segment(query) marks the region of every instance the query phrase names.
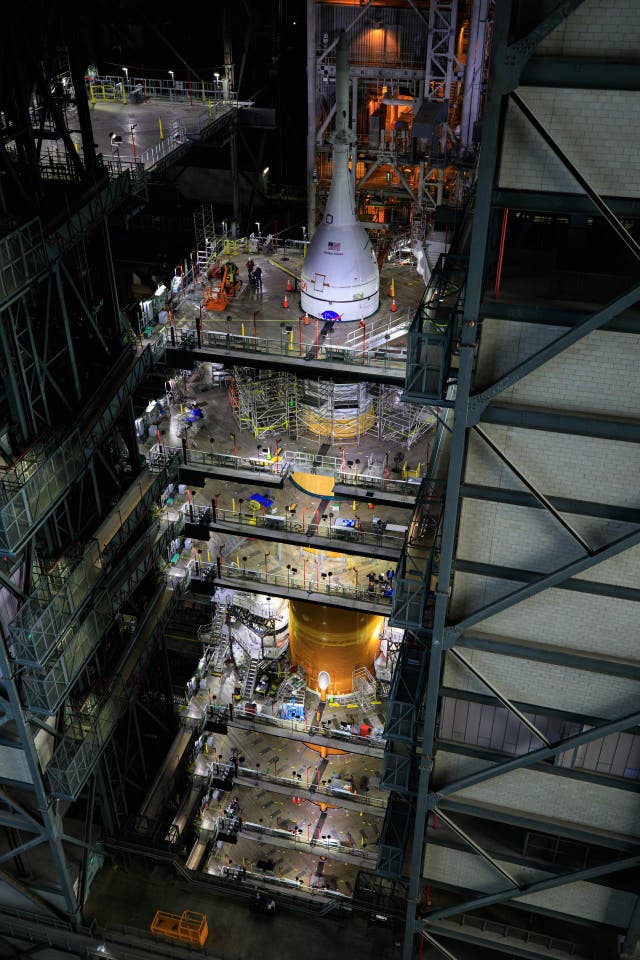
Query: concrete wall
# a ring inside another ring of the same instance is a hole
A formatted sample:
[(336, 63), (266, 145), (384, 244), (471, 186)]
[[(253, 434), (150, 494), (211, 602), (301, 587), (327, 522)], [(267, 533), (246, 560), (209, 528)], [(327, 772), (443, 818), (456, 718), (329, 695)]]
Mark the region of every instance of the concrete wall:
[(536, 48), (536, 54), (544, 57), (561, 56), (590, 57), (597, 56), (611, 58), (637, 59), (640, 48), (640, 4), (635, 0), (585, 0)]
[[(507, 698), (569, 713), (588, 714), (598, 718), (611, 719), (637, 709), (640, 698), (640, 683), (631, 680), (513, 657), (504, 656), (479, 650), (461, 649), (462, 655), (490, 680)], [(487, 688), (457, 659), (447, 656), (443, 679), (444, 686), (457, 690), (488, 694)]]
[[(590, 413), (597, 416), (627, 416), (630, 406), (640, 408), (640, 378), (636, 375), (640, 365), (640, 336), (606, 331), (595, 331), (499, 395), (499, 405), (517, 405), (545, 409), (556, 407), (567, 412)], [(491, 319), (483, 319), (482, 347), (478, 360), (475, 390), (479, 391), (562, 335), (566, 328)], [(620, 391), (620, 383), (626, 386)]]
[[(609, 831), (622, 836), (640, 836), (640, 820), (638, 816), (638, 796), (632, 792), (598, 784), (587, 785), (582, 781), (524, 768), (486, 781), (458, 792), (454, 796), (456, 800), (473, 800), (492, 805), (498, 821), (500, 808), (534, 816), (538, 814), (578, 826), (591, 827), (595, 830)], [(486, 761), (438, 750), (436, 757), (434, 781), (437, 787), (487, 767)]]
[[(637, 149), (637, 126), (640, 119), (640, 102), (635, 91), (612, 91), (519, 87), (517, 91), (538, 120), (595, 190), (602, 195), (640, 197), (640, 153)], [(527, 190), (574, 193), (582, 192), (580, 187), (515, 104), (509, 103), (505, 124), (505, 133), (498, 180), (500, 187)], [(612, 162), (612, 147), (615, 143), (616, 162)], [(621, 180), (621, 166), (625, 174)]]
[[(570, 912), (572, 916), (586, 920), (604, 921), (622, 928), (626, 927), (635, 903), (635, 895), (615, 890), (595, 883), (579, 882), (518, 898), (517, 903), (526, 903), (551, 911)], [(508, 888), (508, 881), (478, 855), (432, 844), (428, 849), (423, 874), (426, 879), (434, 884), (439, 882), (471, 889), (484, 893), (496, 893)], [(509, 872), (522, 886), (548, 878), (550, 874), (500, 859), (496, 862)]]

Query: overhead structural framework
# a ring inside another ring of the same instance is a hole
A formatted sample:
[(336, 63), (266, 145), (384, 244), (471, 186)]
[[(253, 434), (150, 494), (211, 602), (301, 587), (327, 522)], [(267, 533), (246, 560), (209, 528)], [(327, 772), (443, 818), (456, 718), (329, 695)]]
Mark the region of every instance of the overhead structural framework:
[[(632, 348), (625, 313), (640, 301), (637, 267), (640, 248), (612, 193), (638, 194), (635, 179), (623, 186), (600, 174), (597, 143), (587, 138), (578, 158), (563, 95), (592, 54), (582, 32), (589, 1), (571, 0), (529, 13), (525, 29), (515, 5), (498, 1), (492, 28), (492, 53), (468, 246), (442, 258), (410, 331), (406, 396), (412, 403), (452, 408), (444, 510), (433, 550), (419, 561), (424, 599), (410, 592), (405, 606), (394, 603), (395, 624), (408, 628), (391, 688), (384, 780), (414, 812), (403, 960), (419, 956), (421, 936), (442, 956), (455, 956), (452, 938), (503, 951), (485, 927), (482, 941), (463, 930), (467, 913), (487, 918), (493, 905), (542, 913), (552, 908), (570, 933), (576, 914), (622, 936), (624, 956), (631, 956), (640, 934), (638, 898), (612, 879), (638, 866), (638, 845), (631, 803), (637, 785), (638, 725), (637, 657), (618, 632), (635, 609), (640, 529), (637, 500), (615, 475), (638, 467), (635, 399), (599, 408), (607, 360)], [(509, 206), (555, 215), (561, 189), (569, 207), (591, 212), (625, 261), (618, 283), (581, 297), (578, 288), (565, 296), (593, 304), (578, 316), (553, 323), (541, 264), (534, 293), (524, 293), (509, 253)], [(539, 864), (539, 879), (526, 879), (516, 857), (492, 853), (492, 834), (502, 822), (546, 835), (549, 841), (565, 836), (567, 820), (579, 821), (601, 846), (598, 864), (564, 870)], [(617, 100), (621, 109), (637, 110), (637, 83), (631, 92), (625, 78), (590, 71), (584, 79), (585, 105), (596, 101), (601, 89), (625, 91)], [(400, 834), (388, 831), (377, 863), (380, 874), (399, 877)], [(596, 489), (585, 485), (584, 471), (596, 456), (607, 456), (609, 467)], [(633, 834), (627, 856), (605, 832), (626, 829)], [(581, 615), (572, 598), (585, 603), (592, 626), (589, 636), (575, 626)], [(399, 586), (412, 583), (408, 555), (398, 568)], [(447, 906), (427, 906), (441, 883), (447, 890)], [(487, 731), (487, 722), (504, 724), (497, 749)], [(618, 901), (617, 912), (595, 901), (603, 889)], [(440, 819), (457, 845), (434, 833)], [(548, 111), (548, 87), (556, 94), (554, 117)], [(563, 43), (585, 54), (563, 55)], [(457, 820), (456, 809), (468, 814), (464, 827)], [(615, 657), (625, 657), (625, 666), (613, 667)], [(501, 276), (505, 254), (511, 271)], [(536, 333), (549, 318), (544, 337)]]

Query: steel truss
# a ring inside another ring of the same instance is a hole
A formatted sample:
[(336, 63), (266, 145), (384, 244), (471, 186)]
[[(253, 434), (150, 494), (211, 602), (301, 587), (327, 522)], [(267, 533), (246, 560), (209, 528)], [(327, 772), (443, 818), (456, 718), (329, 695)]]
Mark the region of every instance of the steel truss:
[[(501, 316), (483, 299), (491, 252), (492, 207), (502, 194), (495, 190), (507, 102), (511, 102), (570, 174), (591, 205), (633, 256), (640, 260), (640, 247), (619, 217), (555, 141), (516, 89), (521, 84), (561, 86), (576, 74), (563, 62), (531, 59), (539, 43), (581, 4), (581, 0), (558, 3), (525, 37), (512, 42), (512, 4), (497, 2), (490, 79), (485, 108), (469, 258), (462, 297), (446, 287), (422, 306), (410, 331), (406, 400), (454, 408), (445, 501), (437, 554), (423, 567), (426, 602), (404, 607), (405, 627), (410, 618), (427, 651), (410, 685), (402, 684), (402, 650), (390, 697), (388, 760), (385, 755), (385, 776), (390, 786), (411, 799), (415, 814), (403, 960), (414, 959), (420, 934), (444, 956), (454, 956), (433, 934), (455, 937), (440, 921), (497, 904), (516, 904), (521, 897), (634, 868), (640, 860), (637, 843), (620, 856), (613, 856), (604, 863), (529, 883), (519, 882), (455, 821), (456, 802), (443, 813), (442, 805), (465, 789), (554, 758), (577, 747), (638, 726), (640, 715), (636, 711), (592, 726), (562, 740), (549, 739), (495, 683), (468, 660), (457, 647), (499, 650), (509, 647), (510, 655), (528, 657), (527, 643), (473, 634), (474, 626), (554, 587), (567, 588), (570, 582), (588, 590), (579, 575), (640, 544), (637, 510), (624, 516), (635, 528), (604, 544), (593, 545), (563, 514), (572, 512), (568, 503), (546, 495), (482, 428), (487, 423), (625, 441), (637, 440), (637, 423), (609, 420), (604, 424), (574, 413), (521, 410), (494, 402), (508, 389), (598, 329), (627, 329), (619, 314), (640, 299), (640, 284), (636, 284), (592, 313), (574, 316), (557, 338), (479, 391), (474, 393), (475, 369), (482, 317)], [(492, 762), (470, 774), (434, 782), (434, 754), (444, 658), (447, 652), (469, 671), (516, 720), (529, 728), (534, 748), (518, 756)], [(479, 495), (481, 499), (525, 502), (541, 517), (550, 518), (572, 542), (575, 559), (553, 566), (544, 573), (480, 564), (458, 563), (455, 558), (462, 497)], [(424, 895), (423, 872), (429, 810), (437, 812), (461, 841), (496, 870), (506, 883), (499, 891), (486, 895), (462, 896), (454, 905), (417, 914)], [(452, 576), (457, 569), (516, 583), (513, 588), (455, 618), (450, 613)], [(462, 485), (469, 439), (472, 432), (513, 476), (513, 492)], [(540, 650), (531, 659), (586, 668), (586, 657), (558, 650)], [(624, 950), (633, 951), (640, 933), (640, 908), (636, 905), (627, 929)], [(590, 503), (577, 513), (608, 518), (614, 507)], [(528, 321), (529, 308), (497, 304), (497, 310), (511, 310), (514, 320)], [(459, 808), (474, 815), (474, 801), (460, 796)], [(618, 596), (619, 587), (604, 583), (601, 593)], [(629, 75), (619, 69), (615, 75), (624, 90)], [(592, 90), (608, 84), (590, 74)], [(483, 938), (482, 945), (492, 949), (491, 939)], [(423, 720), (419, 737), (415, 717)], [(591, 670), (606, 659), (596, 657)], [(414, 691), (424, 691), (416, 704)], [(572, 197), (576, 209), (582, 198)], [(532, 323), (538, 308), (532, 306)], [(438, 272), (446, 279), (446, 267)]]

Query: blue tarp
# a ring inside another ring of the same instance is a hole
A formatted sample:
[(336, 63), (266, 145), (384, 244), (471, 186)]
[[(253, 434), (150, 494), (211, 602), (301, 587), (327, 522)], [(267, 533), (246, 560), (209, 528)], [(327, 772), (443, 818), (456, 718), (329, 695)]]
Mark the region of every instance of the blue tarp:
[(304, 706), (296, 703), (290, 703), (281, 705), (281, 714), (284, 719), (292, 719), (305, 720)]
[(268, 497), (258, 494), (253, 494), (249, 499), (258, 503), (258, 504), (266, 509), (273, 505), (274, 501)]

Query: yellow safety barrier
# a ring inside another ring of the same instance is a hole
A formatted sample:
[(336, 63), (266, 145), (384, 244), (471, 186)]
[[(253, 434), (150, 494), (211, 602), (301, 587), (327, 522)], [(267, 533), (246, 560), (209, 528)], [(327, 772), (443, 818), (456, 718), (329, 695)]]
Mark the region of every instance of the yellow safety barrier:
[(402, 479), (405, 480), (410, 477), (413, 478), (418, 478), (420, 475), (420, 470), (421, 466), (420, 462), (415, 469), (410, 469), (408, 466), (407, 461), (404, 461), (402, 468)]

